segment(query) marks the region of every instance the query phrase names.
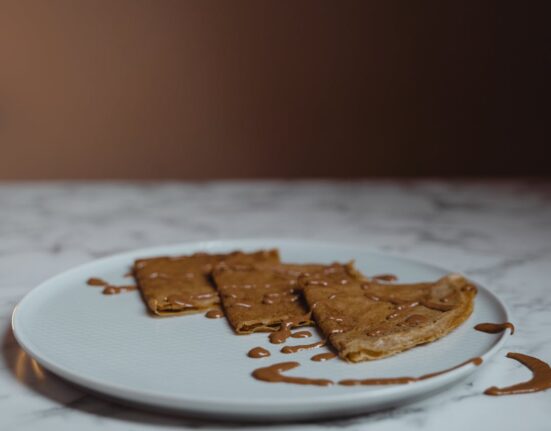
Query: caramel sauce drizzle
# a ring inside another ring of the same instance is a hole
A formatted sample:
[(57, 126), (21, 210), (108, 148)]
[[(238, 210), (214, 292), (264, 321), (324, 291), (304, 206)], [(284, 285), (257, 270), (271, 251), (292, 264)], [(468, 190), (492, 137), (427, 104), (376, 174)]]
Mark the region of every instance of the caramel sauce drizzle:
[(196, 306), (193, 300), (200, 300), (198, 301), (209, 299), (215, 295), (211, 293), (198, 293), (200, 294), (189, 295), (173, 294), (165, 297), (165, 301), (169, 302), (170, 304), (177, 305), (184, 308), (195, 308)]
[(511, 331), (511, 335), (513, 335), (515, 331), (515, 328), (513, 324), (509, 322), (505, 322), (503, 323), (481, 323), (474, 326), (475, 330), (487, 333), (496, 334), (505, 331), (508, 327)]
[(325, 346), (327, 341), (324, 340), (310, 344), (303, 345), (289, 346), (284, 346), (280, 351), (285, 354), (296, 353), (301, 351), (313, 349)]
[(477, 366), (481, 364), (483, 360), (479, 357), (472, 358), (453, 367), (440, 371), (423, 375), (419, 377), (399, 377), (383, 378), (361, 379), (347, 379), (337, 382), (341, 385), (349, 386), (360, 385), (378, 385), (401, 384), (407, 384), (428, 379), (454, 370), (468, 364), (473, 364)]
[(427, 308), (439, 311), (448, 311), (454, 308), (454, 306), (450, 304), (440, 303), (435, 301), (429, 300), (424, 300), (419, 302), (419, 304), (424, 306)]
[(393, 274), (381, 274), (371, 277), (372, 280), (376, 281), (391, 282), (399, 280), (397, 279), (399, 278), (395, 275)]
[(261, 347), (256, 347), (252, 349), (246, 354), (251, 358), (261, 358), (270, 356), (270, 352), (267, 350)]
[(253, 371), (252, 375), (255, 379), (273, 383), (279, 382), (306, 385), (327, 386), (331, 385), (335, 382), (327, 379), (315, 379), (300, 377), (294, 377), (282, 375), (281, 373), (295, 368), (301, 365), (297, 362), (285, 362), (281, 363), (277, 363), (267, 367), (259, 368)]
[(294, 317), (296, 318), (286, 320), (281, 323), (280, 328), (276, 331), (270, 333), (269, 337), (269, 341), (273, 344), (280, 344), (286, 341), (288, 338), (293, 336), (290, 330), (292, 327), (297, 325), (302, 322), (309, 320), (307, 314), (306, 316)]
[[(436, 310), (441, 311), (449, 311), (455, 307), (451, 304), (447, 304), (450, 298), (443, 298), (441, 302), (436, 301), (428, 298), (417, 301), (409, 301), (396, 298), (389, 296), (376, 295), (367, 293), (366, 296), (369, 299), (373, 301), (381, 301), (388, 302), (392, 304), (397, 306), (396, 309), (401, 311), (402, 310), (415, 307), (421, 305), (427, 308)], [(366, 291), (369, 287), (369, 285), (365, 285), (364, 288)]]
[(89, 278), (86, 283), (91, 286), (105, 286), (109, 284), (109, 283), (100, 278), (91, 277), (93, 278)]
[(519, 353), (509, 352), (506, 356), (509, 358), (516, 360), (532, 371), (533, 377), (528, 381), (506, 387), (499, 388), (494, 386), (485, 390), (484, 394), (493, 396), (504, 395), (509, 395), (538, 392), (551, 388), (551, 367), (545, 362), (537, 358)]
[(132, 285), (127, 285), (117, 286), (109, 284), (108, 282), (100, 278), (93, 277), (88, 279), (86, 283), (90, 286), (103, 287), (102, 293), (106, 295), (119, 294), (122, 292), (128, 292), (136, 290), (138, 286)]
[(212, 319), (215, 319), (224, 317), (224, 314), (222, 310), (218, 309), (213, 309), (206, 312), (205, 317)]
[(272, 293), (269, 293), (264, 295), (262, 301), (260, 301), (264, 304), (268, 304), (269, 305), (273, 304), (277, 301), (279, 300), (280, 294), (276, 292)]
[(194, 308), (195, 306), (194, 304), (190, 302), (190, 299), (188, 299), (181, 295), (170, 295), (165, 299), (172, 304), (178, 305), (185, 308)]
[(203, 299), (209, 299), (214, 297), (216, 295), (213, 293), (205, 292), (207, 293), (200, 293), (195, 295), (191, 295), (191, 298), (196, 299), (202, 300)]
[(230, 306), (234, 307), (247, 308), (252, 308), (252, 304), (240, 302), (238, 302), (230, 305)]
[(328, 286), (328, 282), (323, 280), (309, 280), (305, 283), (308, 285), (312, 285), (313, 286), (317, 285), (322, 286)]
[(303, 330), (305, 331), (299, 331), (291, 334), (291, 337), (294, 338), (308, 338), (312, 336), (312, 333), (309, 331)]
[(137, 286), (131, 285), (124, 286), (120, 286), (106, 285), (102, 291), (103, 294), (108, 295), (115, 294), (119, 294), (122, 292), (128, 292), (133, 291), (137, 289)]
[[(278, 382), (307, 385), (328, 386), (334, 383), (332, 380), (324, 379), (315, 379), (299, 377), (293, 377), (282, 375), (281, 373), (295, 368), (301, 365), (297, 362), (285, 362), (281, 363), (277, 363), (268, 367), (259, 368), (253, 371), (252, 375), (255, 379), (273, 383)], [(458, 365), (445, 370), (416, 377), (377, 378), (371, 379), (349, 379), (338, 381), (340, 385), (350, 386), (357, 385), (378, 385), (401, 384), (407, 384), (432, 378), (454, 370), (468, 364), (473, 364), (477, 366), (482, 363), (482, 358), (476, 357), (468, 360)], [(547, 387), (551, 387), (551, 381), (550, 379)], [(547, 378), (551, 379), (551, 370)], [(548, 370), (550, 368), (544, 363)]]
[(330, 360), (336, 357), (337, 355), (331, 352), (325, 352), (327, 353), (323, 353), (317, 354), (311, 357), (311, 359), (312, 361), (321, 362), (325, 361)]
[(268, 293), (263, 296), (262, 303), (270, 305), (272, 304), (286, 302), (290, 302), (292, 303), (297, 301), (301, 298), (297, 295), (293, 294), (295, 290), (291, 288), (288, 293), (281, 294), (277, 292)]
[(284, 342), (292, 335), (290, 329), (293, 324), (293, 321), (284, 321), (281, 325), (279, 330), (272, 332), (269, 336), (269, 341), (273, 344), (280, 344)]
[[(416, 314), (411, 314), (404, 322), (404, 324), (408, 326), (414, 327), (427, 322), (428, 320), (427, 316)], [(403, 324), (397, 324), (400, 326)]]

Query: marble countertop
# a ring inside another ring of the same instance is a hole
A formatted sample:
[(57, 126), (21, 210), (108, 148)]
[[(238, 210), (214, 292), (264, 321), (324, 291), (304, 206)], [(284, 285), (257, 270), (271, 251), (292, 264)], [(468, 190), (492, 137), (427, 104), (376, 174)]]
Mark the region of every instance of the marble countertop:
[[(493, 430), (548, 430), (551, 422), (551, 391), (515, 396), (491, 397), (481, 394), (490, 385), (506, 386), (530, 378), (530, 372), (504, 355), (509, 351), (523, 352), (551, 362), (551, 183), (526, 181), (484, 182), (397, 181), (320, 182), (116, 183), (6, 183), (0, 186), (0, 329), (2, 336), (2, 353), (0, 365), (0, 430), (79, 430), (226, 429), (230, 428), (298, 430), (367, 429), (371, 431), (401, 429), (448, 430), (482, 429)], [(122, 406), (86, 393), (47, 372), (21, 352), (10, 330), (10, 315), (17, 302), (38, 283), (59, 272), (90, 260), (122, 251), (149, 246), (208, 239), (282, 237), (326, 240), (359, 244), (453, 268), (484, 282), (507, 303), (518, 330), (501, 352), (471, 378), (434, 397), (396, 409), (347, 419), (279, 425), (246, 425), (158, 415)]]

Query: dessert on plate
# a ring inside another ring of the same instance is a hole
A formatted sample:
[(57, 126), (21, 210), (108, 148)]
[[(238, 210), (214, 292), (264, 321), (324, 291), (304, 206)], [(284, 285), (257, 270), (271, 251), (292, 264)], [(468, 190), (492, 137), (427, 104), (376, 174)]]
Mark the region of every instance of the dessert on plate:
[(468, 280), (457, 274), (450, 274), (432, 283), (400, 284), (379, 283), (368, 279), (354, 280), (344, 284), (336, 277), (315, 275), (304, 275), (299, 278), (299, 283), (303, 288), (307, 303), (313, 310), (313, 316), (318, 326), (342, 358), (350, 362), (357, 362), (383, 358), (443, 337), (464, 322), (472, 313), (476, 289)]
[(227, 318), (237, 334), (245, 334), (256, 332), (277, 331), (283, 324), (289, 328), (312, 324), (309, 309), (304, 301), (298, 279), (303, 274), (319, 274), (333, 273), (338, 274), (341, 279), (352, 279), (357, 277), (357, 273), (351, 264), (344, 265), (335, 263), (331, 265), (311, 264), (273, 264), (269, 262), (260, 262), (247, 265), (237, 264), (227, 261), (215, 267), (213, 275), (222, 303)]
[(279, 262), (279, 254), (277, 250), (264, 250), (251, 253), (245, 253), (238, 251), (225, 254), (217, 254), (197, 253), (188, 256), (158, 257), (136, 260), (133, 267), (133, 274), (147, 307), (155, 314), (162, 316), (188, 314), (200, 312), (218, 305), (220, 301), (218, 294), (211, 277), (211, 273), (215, 265), (225, 262), (233, 264), (249, 264), (261, 262), (274, 264)]
[(316, 324), (328, 343), (333, 346), (341, 358), (352, 363), (384, 358), (443, 337), (463, 323), (472, 313), (476, 289), (467, 279), (457, 274), (450, 274), (436, 281), (410, 284), (395, 284), (389, 276), (368, 278), (355, 269), (353, 263), (309, 264), (281, 263), (278, 250), (273, 249), (246, 253), (240, 251), (224, 254), (196, 253), (188, 256), (160, 257), (136, 260), (133, 271), (144, 300), (151, 311), (160, 316), (187, 314), (220, 307), (236, 334), (249, 334), (255, 332), (272, 332), (269, 340), (273, 343), (282, 343), (291, 335), (290, 328)]

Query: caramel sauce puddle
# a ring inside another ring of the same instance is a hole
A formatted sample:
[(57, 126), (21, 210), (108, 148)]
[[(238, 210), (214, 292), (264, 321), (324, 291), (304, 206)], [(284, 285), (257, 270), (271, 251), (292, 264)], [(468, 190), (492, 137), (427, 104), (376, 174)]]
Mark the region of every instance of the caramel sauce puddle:
[(224, 317), (224, 314), (222, 310), (218, 309), (213, 309), (206, 312), (205, 317), (212, 319), (215, 319)]
[(267, 350), (261, 347), (255, 347), (250, 350), (246, 355), (252, 358), (261, 358), (270, 356), (270, 352)]
[(475, 330), (482, 332), (494, 334), (505, 331), (508, 327), (511, 331), (511, 335), (513, 335), (515, 331), (515, 328), (513, 324), (509, 322), (505, 322), (503, 323), (481, 323), (474, 326)]

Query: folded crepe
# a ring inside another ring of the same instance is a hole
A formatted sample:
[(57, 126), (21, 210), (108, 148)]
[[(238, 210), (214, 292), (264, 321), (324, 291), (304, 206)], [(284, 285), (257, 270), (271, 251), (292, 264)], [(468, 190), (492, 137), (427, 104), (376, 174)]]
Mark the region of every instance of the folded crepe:
[(133, 274), (147, 306), (154, 313), (160, 316), (166, 316), (196, 313), (215, 307), (219, 304), (220, 300), (212, 281), (211, 272), (216, 265), (225, 262), (232, 264), (270, 263), (275, 264), (279, 262), (279, 254), (277, 250), (263, 250), (251, 253), (245, 253), (238, 251), (226, 254), (216, 254), (198, 253), (191, 255), (170, 257), (166, 256), (136, 260), (133, 269)]
[(380, 359), (441, 338), (456, 328), (468, 318), (472, 312), (476, 288), (467, 279), (457, 274), (450, 274), (433, 283), (399, 284), (380, 283), (366, 278), (353, 280), (343, 285), (333, 278), (316, 275), (300, 276), (299, 284), (303, 289), (306, 300), (313, 312), (313, 317), (324, 334), (343, 359), (352, 362)]
[(300, 275), (327, 274), (337, 274), (340, 280), (350, 280), (356, 277), (356, 272), (351, 264), (344, 265), (336, 263), (331, 265), (311, 264), (279, 264), (275, 265), (268, 262), (263, 262), (247, 265), (236, 265), (226, 261), (214, 270), (213, 275), (222, 303), (226, 317), (237, 334), (248, 334), (254, 332), (266, 332), (312, 324), (309, 309), (306, 305), (298, 281)]

